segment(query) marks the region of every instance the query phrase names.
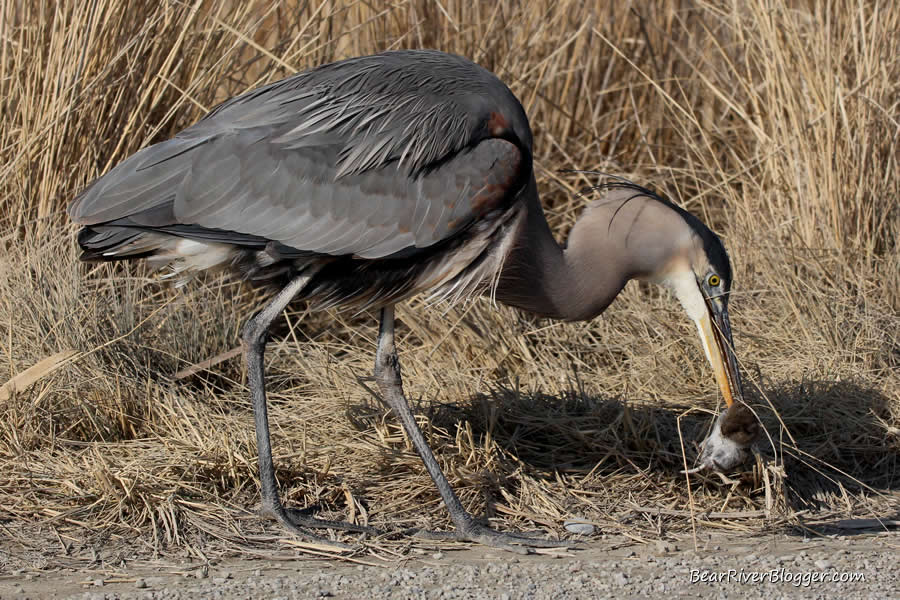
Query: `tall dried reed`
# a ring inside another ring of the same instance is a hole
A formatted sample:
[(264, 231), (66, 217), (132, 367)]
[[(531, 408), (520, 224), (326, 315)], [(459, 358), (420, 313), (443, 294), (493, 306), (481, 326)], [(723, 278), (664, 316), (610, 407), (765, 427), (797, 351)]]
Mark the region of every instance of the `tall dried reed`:
[[(176, 292), (139, 265), (80, 265), (63, 208), (85, 184), (140, 147), (172, 135), (227, 97), (315, 64), (391, 48), (430, 47), (466, 55), (496, 72), (522, 100), (536, 136), (536, 170), (550, 223), (563, 238), (585, 202), (576, 192), (594, 179), (567, 169), (610, 171), (656, 188), (707, 221), (726, 241), (737, 273), (731, 317), (750, 395), (769, 433), (756, 466), (732, 486), (677, 473), (716, 406), (715, 386), (687, 321), (668, 293), (632, 284), (604, 316), (591, 323), (564, 324), (539, 320), (481, 301), (442, 312), (413, 301), (399, 309), (405, 381), (440, 461), (467, 505), (509, 527), (539, 523), (555, 530), (566, 516), (580, 515), (641, 540), (685, 530), (693, 522), (754, 531), (839, 514), (877, 514), (895, 504), (900, 468), (900, 172), (900, 5), (891, 1), (671, 0), (652, 2), (401, 0), (389, 3), (330, 0), (158, 2), (4, 0), (0, 15), (0, 380), (18, 382), (0, 401), (0, 503), (4, 517), (38, 535), (13, 534), (0, 550), (25, 561), (58, 531), (64, 544), (139, 540), (149, 549), (199, 544), (246, 548), (263, 525), (239, 510), (256, 502), (255, 446), (241, 363), (235, 355), (240, 325), (262, 298), (235, 281), (210, 276)], [(287, 498), (297, 505), (320, 505), (325, 514), (379, 524), (448, 525), (437, 495), (397, 424), (355, 379), (370, 370), (375, 332), (373, 315), (307, 314), (297, 305), (268, 351), (276, 461)], [(677, 508), (652, 520), (639, 518), (647, 508)]]

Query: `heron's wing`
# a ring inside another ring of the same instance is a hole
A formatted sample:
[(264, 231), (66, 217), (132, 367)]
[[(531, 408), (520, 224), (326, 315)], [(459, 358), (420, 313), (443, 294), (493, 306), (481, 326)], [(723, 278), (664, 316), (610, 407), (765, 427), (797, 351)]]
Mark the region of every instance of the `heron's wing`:
[(174, 212), (179, 223), (250, 234), (275, 241), (297, 250), (334, 255), (352, 254), (366, 258), (384, 257), (407, 248), (424, 248), (450, 236), (504, 201), (518, 186), (521, 157), (517, 148), (504, 140), (486, 140), (473, 149), (459, 153), (438, 168), (414, 179), (393, 165), (335, 179), (334, 148), (281, 149), (239, 137), (208, 146), (181, 185), (175, 199)]
[[(352, 254), (366, 258), (381, 258), (408, 248), (424, 248), (449, 237), (513, 198), (523, 179), (523, 157), (518, 147), (504, 140), (490, 139), (456, 154), (437, 167), (415, 178), (393, 165), (335, 179), (336, 147), (286, 149), (259, 141), (243, 133), (218, 138), (167, 160), (168, 168), (138, 163), (122, 174), (122, 165), (92, 186), (84, 197), (103, 207), (89, 216), (75, 209), (69, 213), (84, 225), (104, 223), (173, 232), (185, 237), (243, 245), (263, 245), (270, 240), (297, 251), (337, 255)], [(136, 200), (149, 208), (135, 208)]]
[(139, 151), (92, 185), (68, 209), (74, 220), (89, 225), (126, 219), (129, 225), (151, 228), (179, 227), (179, 235), (186, 235), (231, 242), (273, 240), (300, 251), (379, 258), (410, 247), (423, 248), (449, 236), (509, 199), (525, 181), (530, 165), (530, 135), (521, 108), (509, 90), (485, 70), (456, 57), (428, 53), (415, 55), (444, 62), (441, 77), (435, 79), (431, 67), (404, 55), (381, 55), (337, 63), (309, 71), (232, 99), (171, 140)]

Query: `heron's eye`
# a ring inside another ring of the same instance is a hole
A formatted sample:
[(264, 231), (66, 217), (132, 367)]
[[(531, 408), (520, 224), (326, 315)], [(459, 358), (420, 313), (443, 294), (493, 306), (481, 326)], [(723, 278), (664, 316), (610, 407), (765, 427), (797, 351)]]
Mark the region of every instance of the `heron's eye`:
[(721, 281), (719, 276), (714, 274), (713, 274), (708, 277), (708, 285), (712, 287), (717, 287), (719, 286)]

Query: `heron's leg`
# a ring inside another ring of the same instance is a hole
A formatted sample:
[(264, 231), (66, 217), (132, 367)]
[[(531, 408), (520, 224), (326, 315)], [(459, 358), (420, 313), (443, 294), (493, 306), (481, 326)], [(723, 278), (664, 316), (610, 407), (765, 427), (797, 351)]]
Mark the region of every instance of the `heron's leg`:
[[(242, 331), (257, 441), (263, 511), (272, 515), (289, 530), (307, 539), (334, 545), (335, 543), (307, 532), (301, 527), (326, 528), (373, 533), (379, 533), (375, 529), (348, 523), (318, 519), (298, 510), (285, 508), (280, 500), (274, 468), (270, 438), (265, 388), (264, 353), (269, 327), (294, 297), (305, 287), (311, 276), (302, 274), (293, 279), (269, 301), (263, 309), (249, 320)], [(344, 548), (350, 548), (343, 544), (336, 544)]]
[(434, 539), (453, 539), (477, 542), (523, 554), (528, 553), (528, 547), (559, 547), (568, 546), (568, 542), (557, 542), (536, 538), (528, 534), (500, 533), (476, 522), (464, 508), (441, 469), (417, 423), (403, 392), (401, 373), (394, 340), (394, 309), (392, 305), (382, 309), (375, 365), (375, 378), (384, 399), (400, 420), (435, 484), (458, 530), (447, 533), (419, 532), (419, 536)]

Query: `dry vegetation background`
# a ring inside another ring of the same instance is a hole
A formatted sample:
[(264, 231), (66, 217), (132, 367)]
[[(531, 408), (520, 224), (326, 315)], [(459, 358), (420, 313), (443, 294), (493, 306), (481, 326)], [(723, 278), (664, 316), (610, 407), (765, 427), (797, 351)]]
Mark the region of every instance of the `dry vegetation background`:
[[(522, 100), (536, 135), (536, 170), (550, 222), (562, 238), (585, 202), (575, 192), (595, 179), (561, 169), (597, 169), (623, 175), (667, 194), (712, 225), (726, 240), (736, 272), (731, 318), (750, 398), (769, 432), (756, 461), (732, 483), (679, 473), (717, 407), (716, 388), (691, 326), (669, 293), (632, 283), (601, 319), (568, 325), (536, 319), (483, 301), (441, 312), (414, 300), (399, 308), (401, 354), (407, 390), (440, 461), (467, 506), (502, 527), (542, 527), (560, 533), (562, 520), (576, 515), (639, 541), (682, 535), (696, 527), (765, 532), (779, 527), (802, 532), (835, 518), (894, 516), (900, 476), (900, 181), (897, 162), (900, 131), (900, 3), (862, 0), (707, 2), (696, 0), (648, 2), (397, 0), (389, 3), (348, 1), (47, 2), (3, 1), (0, 30), (0, 383), (15, 380), (0, 392), (0, 565), (87, 560), (122, 547), (124, 553), (292, 549), (279, 529), (246, 511), (258, 501), (255, 442), (241, 359), (235, 355), (242, 323), (262, 298), (241, 283), (212, 276), (176, 291), (139, 265), (80, 265), (64, 207), (86, 183), (144, 145), (169, 137), (229, 96), (319, 63), (391, 48), (434, 47), (470, 57), (497, 73)], [(372, 369), (375, 315), (307, 314), (301, 305), (291, 310), (267, 352), (276, 467), (289, 503), (320, 507), (322, 514), (386, 527), (450, 524), (436, 492), (398, 425), (356, 379)], [(408, 540), (366, 542), (384, 556), (403, 552)]]

